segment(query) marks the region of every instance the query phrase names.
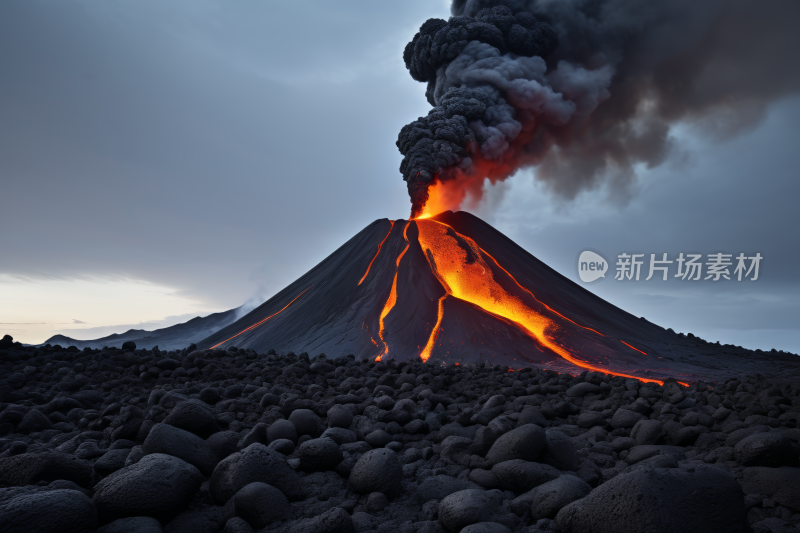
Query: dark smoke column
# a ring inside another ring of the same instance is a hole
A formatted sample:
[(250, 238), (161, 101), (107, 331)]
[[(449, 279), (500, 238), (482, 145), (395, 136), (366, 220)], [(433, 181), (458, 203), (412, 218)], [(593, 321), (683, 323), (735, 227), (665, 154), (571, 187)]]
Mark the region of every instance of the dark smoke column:
[(675, 140), (669, 133), (673, 124), (687, 119), (704, 127), (706, 135), (727, 139), (759, 122), (773, 100), (800, 92), (800, 69), (797, 60), (800, 38), (795, 22), (800, 19), (800, 0), (783, 0), (453, 0), (450, 20), (428, 19), (405, 49), (404, 61), (413, 79), (427, 83), (427, 98), (434, 109), (401, 130), (397, 145), (404, 157), (400, 169), (411, 196), (413, 217), (424, 207), (432, 182), (452, 183), (479, 199), (485, 177), (493, 183), (508, 177), (521, 167), (536, 166), (536, 177), (556, 194), (568, 199), (606, 184), (617, 197), (627, 197), (638, 167), (656, 167), (668, 157)]
[[(445, 181), (473, 176), (503, 179), (515, 171), (524, 152), (535, 159), (548, 142), (538, 140), (547, 125), (565, 125), (579, 109), (588, 114), (601, 98), (595, 97), (593, 102), (576, 101), (590, 92), (602, 96), (610, 78), (610, 71), (589, 71), (580, 67), (564, 66), (551, 75), (544, 60), (556, 47), (558, 40), (555, 29), (529, 12), (499, 5), (480, 9), (472, 16), (452, 16), (449, 21), (431, 19), (424, 23), (404, 52), (405, 63), (413, 79), (428, 83), (426, 95), (433, 108), (427, 115), (404, 127), (399, 134), (397, 145), (404, 157), (400, 169), (407, 183), (412, 202), (412, 216), (417, 216), (427, 200), (427, 189), (434, 179)], [(572, 87), (572, 100), (552, 85), (554, 75), (563, 87)]]

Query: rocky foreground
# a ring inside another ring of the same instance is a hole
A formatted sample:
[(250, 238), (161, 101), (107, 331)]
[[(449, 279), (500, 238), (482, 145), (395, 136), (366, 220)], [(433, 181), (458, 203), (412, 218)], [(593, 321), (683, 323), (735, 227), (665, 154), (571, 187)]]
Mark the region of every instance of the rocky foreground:
[(800, 378), (744, 377), (717, 383), (655, 384), (590, 372), (575, 376), (534, 369), (361, 362), (348, 358), (222, 350), (145, 351), (128, 344), (121, 349), (26, 348), (7, 339), (0, 355), (0, 530), (4, 532), (311, 532), (583, 532), (793, 532), (800, 523), (800, 428)]

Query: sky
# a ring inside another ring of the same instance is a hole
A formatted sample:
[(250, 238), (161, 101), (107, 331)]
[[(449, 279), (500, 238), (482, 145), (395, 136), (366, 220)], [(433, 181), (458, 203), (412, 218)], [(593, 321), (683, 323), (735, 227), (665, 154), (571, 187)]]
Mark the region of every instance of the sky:
[[(424, 86), (411, 79), (403, 64), (402, 50), (426, 18), (449, 16), (448, 1), (375, 2), (171, 0), (6, 0), (0, 4), (0, 177), (4, 199), (0, 214), (0, 332), (26, 343), (41, 343), (57, 332), (85, 340), (133, 328), (152, 329), (269, 298), (377, 218), (407, 218), (411, 206), (398, 168), (402, 158), (394, 144), (401, 126), (428, 112)], [(582, 250), (593, 249), (613, 264), (609, 276), (584, 286), (614, 304), (658, 324), (710, 340), (756, 348), (800, 352), (800, 288), (795, 267), (800, 261), (797, 214), (800, 118), (800, 97), (778, 99), (752, 127), (728, 139), (709, 134), (709, 123), (681, 123), (671, 130), (674, 149), (665, 163), (652, 169), (640, 168), (629, 195), (621, 197), (601, 188), (584, 192), (571, 202), (555, 197), (535, 179), (535, 169), (523, 170), (506, 182), (488, 189), (483, 203), (469, 208), (543, 261), (579, 284), (577, 257)], [(689, 281), (655, 279), (635, 281), (614, 281), (613, 263), (622, 252), (650, 254), (725, 253), (763, 256), (758, 281)]]

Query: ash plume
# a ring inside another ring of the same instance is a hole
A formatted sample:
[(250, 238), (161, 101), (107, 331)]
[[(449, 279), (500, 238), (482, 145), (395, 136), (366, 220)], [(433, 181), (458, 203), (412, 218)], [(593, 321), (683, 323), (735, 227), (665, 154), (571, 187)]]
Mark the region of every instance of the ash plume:
[(404, 157), (400, 169), (411, 196), (413, 217), (419, 214), (427, 199), (429, 186), (436, 181), (460, 180), (472, 195), (480, 196), (484, 179), (503, 180), (522, 167), (537, 166), (536, 177), (557, 194), (567, 199), (605, 183), (622, 190), (634, 180), (636, 166), (656, 167), (668, 157), (673, 141), (669, 129), (679, 121), (701, 121), (717, 137), (731, 136), (758, 122), (770, 102), (800, 90), (800, 71), (794, 50), (800, 49), (800, 35), (793, 26), (800, 13), (800, 3), (789, 0), (769, 0), (757, 3), (744, 0), (648, 0), (453, 0), (450, 20), (428, 19), (404, 50), (404, 61), (413, 79), (427, 83), (426, 97), (434, 109), (402, 129), (396, 144)]

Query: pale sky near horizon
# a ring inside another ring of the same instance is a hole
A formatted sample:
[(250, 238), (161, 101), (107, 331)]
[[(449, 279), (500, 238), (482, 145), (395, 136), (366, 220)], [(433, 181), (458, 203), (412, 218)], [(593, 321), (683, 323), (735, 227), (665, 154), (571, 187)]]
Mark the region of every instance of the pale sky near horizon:
[[(400, 3), (351, 2), (228, 3), (217, 0), (66, 0), (10, 0), (0, 3), (0, 162), (4, 204), (0, 212), (0, 330), (25, 343), (39, 343), (58, 332), (83, 340), (135, 328), (154, 329), (270, 297), (309, 269), (376, 218), (407, 218), (410, 204), (398, 168), (401, 158), (394, 143), (401, 126), (428, 112), (424, 86), (411, 79), (402, 62), (403, 47), (427, 18), (449, 16), (449, 2), (416, 0)], [(570, 204), (553, 198), (526, 169), (490, 192), (475, 212), (553, 268), (578, 283), (576, 257), (588, 247), (615, 261), (617, 253), (760, 253), (764, 257), (758, 282), (614, 281), (613, 274), (586, 287), (612, 303), (663, 326), (725, 343), (800, 353), (800, 291), (795, 266), (800, 260), (797, 214), (800, 118), (800, 97), (776, 101), (753, 128), (725, 141), (710, 140), (704, 124), (682, 124), (672, 131), (677, 147), (665, 165), (642, 170), (629, 198), (609, 198), (606, 190), (589, 191)]]

